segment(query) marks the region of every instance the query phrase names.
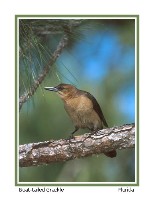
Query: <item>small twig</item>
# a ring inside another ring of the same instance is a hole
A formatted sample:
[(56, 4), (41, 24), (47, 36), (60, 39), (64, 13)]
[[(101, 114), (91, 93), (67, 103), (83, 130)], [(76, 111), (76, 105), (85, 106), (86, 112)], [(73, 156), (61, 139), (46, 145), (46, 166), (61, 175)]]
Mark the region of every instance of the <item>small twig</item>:
[(37, 79), (31, 87), (30, 90), (21, 96), (20, 95), (19, 102), (19, 110), (21, 109), (23, 104), (35, 93), (37, 89), (44, 79), (45, 77), (48, 73), (54, 63), (61, 53), (63, 49), (64, 49), (68, 42), (68, 38), (67, 34), (65, 34), (59, 43), (56, 49), (53, 54), (52, 54), (50, 59), (48, 63), (44, 66), (43, 70), (40, 75), (39, 75)]
[(119, 149), (134, 148), (135, 144), (135, 124), (129, 124), (121, 126), (101, 130), (94, 134), (88, 133), (80, 136), (76, 136), (72, 139), (62, 139), (55, 141), (54, 140), (42, 142), (26, 144), (19, 146), (19, 166), (22, 167), (35, 166), (52, 163), (71, 160), (77, 158), (89, 156), (93, 154), (99, 154), (113, 150)]

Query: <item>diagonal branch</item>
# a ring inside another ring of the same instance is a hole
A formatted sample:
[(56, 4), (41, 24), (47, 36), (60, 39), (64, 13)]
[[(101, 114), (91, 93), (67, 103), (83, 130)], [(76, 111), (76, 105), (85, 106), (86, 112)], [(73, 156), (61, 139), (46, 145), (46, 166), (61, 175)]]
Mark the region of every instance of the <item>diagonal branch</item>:
[(30, 90), (21, 96), (20, 95), (19, 102), (19, 110), (21, 109), (23, 104), (35, 93), (37, 89), (44, 79), (48, 73), (51, 67), (54, 63), (61, 53), (63, 49), (64, 49), (68, 42), (68, 39), (67, 34), (65, 34), (59, 43), (56, 49), (52, 55), (51, 56), (51, 57), (49, 61), (43, 69), (43, 70), (40, 75), (39, 75), (37, 79), (31, 87)]
[(26, 144), (19, 146), (19, 166), (22, 167), (35, 166), (52, 163), (71, 160), (77, 158), (89, 156), (93, 154), (99, 154), (113, 150), (118, 149), (134, 148), (135, 144), (135, 124), (128, 124), (120, 126), (101, 130), (93, 134), (89, 133), (83, 134), (85, 135), (76, 136), (72, 139), (62, 139), (54, 141), (54, 140), (42, 142)]

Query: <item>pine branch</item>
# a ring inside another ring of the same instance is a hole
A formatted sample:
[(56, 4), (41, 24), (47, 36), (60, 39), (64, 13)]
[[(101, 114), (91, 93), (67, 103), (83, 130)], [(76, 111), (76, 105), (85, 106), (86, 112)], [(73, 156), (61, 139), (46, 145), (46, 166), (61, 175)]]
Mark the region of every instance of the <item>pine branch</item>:
[(21, 145), (19, 147), (19, 166), (22, 167), (35, 166), (52, 163), (66, 161), (71, 160), (77, 158), (86, 157), (95, 154), (99, 154), (113, 150), (117, 149), (122, 150), (120, 149), (134, 148), (135, 144), (135, 124), (126, 124), (121, 126), (104, 129), (97, 132), (93, 134), (89, 133), (85, 133), (84, 135), (76, 136), (72, 139), (61, 139), (56, 141), (52, 140), (43, 142), (33, 143)]
[(57, 58), (58, 58), (62, 51), (64, 49), (68, 42), (68, 37), (66, 33), (60, 41), (56, 49), (53, 54), (52, 54), (50, 59), (48, 63), (47, 63), (45, 67), (44, 65), (43, 71), (39, 75), (37, 79), (31, 87), (30, 90), (21, 96), (20, 95), (19, 102), (19, 110), (21, 110), (23, 104), (35, 93), (37, 89), (44, 79), (48, 73), (52, 66), (55, 62)]

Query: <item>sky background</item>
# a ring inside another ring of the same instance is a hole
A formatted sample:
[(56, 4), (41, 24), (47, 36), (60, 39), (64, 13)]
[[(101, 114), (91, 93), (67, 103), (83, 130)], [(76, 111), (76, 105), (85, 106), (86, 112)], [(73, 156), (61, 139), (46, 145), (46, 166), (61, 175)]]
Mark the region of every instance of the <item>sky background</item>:
[[(127, 43), (127, 44), (122, 42), (117, 30), (115, 30), (115, 27), (110, 27), (109, 30), (99, 30), (89, 34), (89, 30), (85, 32), (85, 39), (80, 41), (76, 44), (74, 46), (71, 53), (64, 53), (60, 58), (58, 64), (59, 68), (62, 69), (63, 74), (67, 74), (66, 75), (67, 80), (63, 78), (65, 82), (71, 81), (75, 84), (77, 78), (77, 85), (81, 86), (80, 85), (80, 76), (82, 77), (83, 81), (88, 83), (92, 86), (91, 91), (93, 87), (95, 89), (91, 92), (96, 94), (95, 88), (98, 83), (103, 81), (107, 77), (111, 71), (117, 71), (123, 74), (123, 79), (128, 73), (133, 72), (134, 75), (135, 63), (135, 46)], [(127, 116), (130, 122), (135, 121), (135, 81), (133, 76), (133, 81), (128, 82), (122, 85), (116, 95), (116, 99), (119, 103), (119, 108), (122, 113)], [(75, 72), (72, 74), (65, 70), (63, 66), (63, 62), (66, 67), (71, 72), (75, 70), (79, 73), (80, 70), (82, 72), (74, 79), (73, 75), (75, 76)]]

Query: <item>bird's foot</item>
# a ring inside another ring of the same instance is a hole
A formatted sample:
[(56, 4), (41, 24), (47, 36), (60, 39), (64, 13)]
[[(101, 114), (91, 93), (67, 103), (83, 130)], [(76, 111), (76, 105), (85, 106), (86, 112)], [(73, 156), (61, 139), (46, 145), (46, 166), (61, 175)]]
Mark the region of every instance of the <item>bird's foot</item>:
[(97, 130), (94, 130), (89, 134), (93, 135), (97, 133)]
[(73, 134), (72, 134), (66, 139), (69, 140), (74, 139), (75, 138)]

